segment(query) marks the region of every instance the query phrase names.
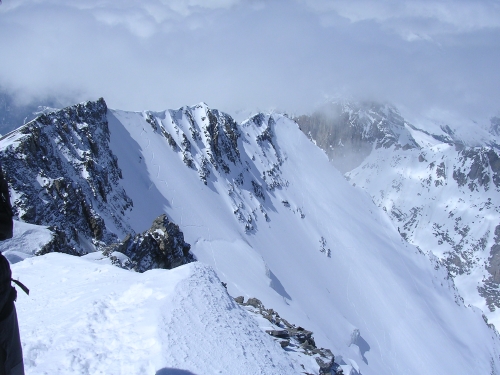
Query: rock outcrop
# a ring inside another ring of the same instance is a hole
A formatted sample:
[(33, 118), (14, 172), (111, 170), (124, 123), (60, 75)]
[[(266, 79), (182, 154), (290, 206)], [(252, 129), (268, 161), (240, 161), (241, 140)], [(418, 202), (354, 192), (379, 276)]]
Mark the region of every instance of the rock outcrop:
[(270, 330), (266, 330), (267, 333), (278, 341), (282, 348), (287, 350), (294, 351), (313, 357), (319, 367), (319, 375), (328, 375), (333, 374), (342, 375), (343, 372), (339, 364), (335, 362), (335, 357), (331, 350), (317, 347), (313, 337), (313, 332), (307, 330), (301, 327), (290, 323), (279, 315), (274, 309), (266, 309), (260, 300), (256, 298), (249, 298), (246, 303), (243, 296), (234, 297), (235, 302), (249, 309), (250, 312), (260, 315), (277, 328)]
[[(163, 214), (153, 221), (151, 228), (140, 234), (136, 234), (135, 236), (129, 235), (121, 242), (110, 245), (103, 250), (103, 255), (110, 257), (115, 253), (120, 253), (125, 255), (129, 261), (125, 266), (139, 272), (144, 272), (151, 269), (171, 269), (196, 260), (190, 250), (191, 246), (184, 241), (184, 235), (179, 229), (178, 225), (169, 220), (167, 216)], [(119, 266), (124, 266), (122, 261)]]
[(107, 106), (102, 98), (95, 102), (87, 102), (42, 115), (1, 139), (6, 147), (1, 150), (0, 159), (11, 190), (12, 201), (16, 218), (27, 223), (54, 227), (55, 233), (64, 232), (66, 245), (52, 247), (68, 253), (83, 254), (90, 252), (103, 245), (115, 242), (121, 233), (113, 233), (106, 227), (104, 216), (125, 233), (131, 231), (130, 226), (118, 218), (132, 206), (132, 201), (118, 183), (121, 178), (121, 172), (116, 158), (109, 147), (110, 135), (107, 120)]

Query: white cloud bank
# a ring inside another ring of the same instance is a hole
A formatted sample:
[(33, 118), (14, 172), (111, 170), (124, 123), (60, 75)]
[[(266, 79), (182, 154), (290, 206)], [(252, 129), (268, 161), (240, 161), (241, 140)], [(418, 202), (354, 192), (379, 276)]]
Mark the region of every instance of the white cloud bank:
[(459, 1), (373, 1), (281, 0), (265, 1), (251, 0), (152, 0), (134, 1), (88, 0), (83, 2), (58, 0), (4, 0), (0, 7), (0, 86), (16, 94), (21, 101), (49, 95), (64, 98), (69, 102), (103, 96), (111, 107), (126, 109), (162, 109), (205, 101), (211, 106), (229, 111), (242, 108), (277, 108), (293, 112), (306, 111), (331, 95), (344, 95), (390, 101), (415, 114), (449, 111), (465, 118), (486, 119), (500, 111), (500, 4), (499, 0)]

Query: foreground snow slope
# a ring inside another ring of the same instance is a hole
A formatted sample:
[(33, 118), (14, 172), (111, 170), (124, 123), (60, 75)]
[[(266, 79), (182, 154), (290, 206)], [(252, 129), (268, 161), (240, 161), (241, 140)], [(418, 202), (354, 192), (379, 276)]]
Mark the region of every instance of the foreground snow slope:
[(17, 306), (27, 374), (138, 374), (248, 374), (297, 374), (299, 371), (279, 345), (260, 329), (253, 319), (231, 299), (211, 268), (200, 263), (194, 263), (171, 270), (153, 270), (140, 274), (64, 254), (49, 254), (39, 257), (31, 258), (13, 265), (13, 273), (31, 288), (30, 296), (19, 295)]
[(203, 105), (158, 113), (108, 112), (111, 148), (123, 173), (120, 183), (134, 204), (124, 218), (137, 232), (146, 229), (155, 217), (165, 211), (178, 224), (199, 260), (212, 265), (232, 295), (257, 296), (268, 307), (276, 309), (283, 316), (314, 331), (317, 344), (331, 349), (363, 374), (472, 374), (484, 374), (500, 370), (498, 338), (485, 324), (479, 311), (464, 307), (444, 269), (404, 241), (390, 222), (365, 193), (351, 187), (329, 163), (327, 157), (302, 134), (294, 122), (283, 116), (258, 116), (241, 125), (237, 146), (239, 156), (234, 163), (222, 154), (229, 169), (227, 173), (211, 164), (206, 186), (200, 179), (204, 159), (217, 137), (207, 138), (210, 116), (209, 109)]

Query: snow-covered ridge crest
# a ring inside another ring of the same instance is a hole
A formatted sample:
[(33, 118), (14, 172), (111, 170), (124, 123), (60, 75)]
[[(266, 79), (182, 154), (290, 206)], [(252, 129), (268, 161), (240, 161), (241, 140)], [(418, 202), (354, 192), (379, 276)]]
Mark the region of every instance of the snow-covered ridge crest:
[(60, 254), (48, 254), (41, 257), (32, 258), (13, 266), (13, 272), (31, 287), (30, 297), (20, 296), (17, 304), (27, 374), (47, 373), (56, 374), (159, 374), (172, 373), (195, 374), (296, 374), (300, 372), (298, 364), (257, 326), (253, 318), (229, 297), (212, 268), (197, 262), (168, 271), (153, 270), (142, 274), (126, 271), (110, 265), (98, 265), (83, 259)]

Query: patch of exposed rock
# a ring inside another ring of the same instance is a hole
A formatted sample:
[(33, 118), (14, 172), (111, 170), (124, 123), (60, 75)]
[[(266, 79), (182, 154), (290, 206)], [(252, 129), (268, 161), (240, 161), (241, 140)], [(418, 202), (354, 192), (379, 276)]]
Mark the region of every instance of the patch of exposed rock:
[[(103, 255), (110, 257), (113, 264), (140, 272), (144, 272), (151, 269), (170, 269), (195, 261), (193, 254), (190, 251), (191, 246), (184, 241), (184, 235), (179, 229), (178, 225), (169, 220), (164, 213), (154, 220), (151, 228), (140, 234), (136, 234), (133, 238), (130, 234), (121, 242), (110, 245), (104, 249)], [(118, 256), (119, 253), (123, 254), (129, 259), (125, 261)]]
[(53, 252), (66, 253), (72, 255), (80, 255), (76, 251), (70, 244), (66, 236), (65, 232), (61, 230), (56, 227), (52, 226), (47, 228), (52, 232), (52, 239), (48, 242), (35, 253), (35, 255), (42, 255)]
[(104, 217), (113, 222), (115, 227), (125, 233), (130, 232), (131, 228), (120, 218), (132, 206), (132, 202), (118, 182), (122, 177), (116, 156), (112, 152), (109, 146), (110, 135), (107, 119), (107, 106), (102, 98), (94, 102), (86, 102), (41, 115), (34, 120), (1, 138), (6, 146), (0, 152), (0, 160), (11, 190), (12, 202), (16, 219), (33, 224), (53, 227), (56, 233), (64, 232), (64, 245), (57, 238), (52, 247), (48, 246), (44, 251), (53, 249), (72, 254), (84, 254), (117, 240), (117, 234), (109, 231), (106, 227)]
[(243, 295), (233, 299), (240, 305), (245, 307), (252, 312), (260, 315), (269, 321), (276, 329), (265, 331), (272, 337), (285, 349), (299, 352), (308, 356), (313, 356), (319, 367), (319, 375), (334, 374), (342, 375), (343, 372), (339, 364), (335, 362), (335, 358), (330, 349), (321, 348), (317, 348), (316, 344), (313, 337), (313, 332), (307, 330), (302, 327), (289, 323), (286, 319), (282, 318), (274, 309), (266, 309), (260, 300), (256, 298), (249, 298), (245, 303)]
[(455, 167), (453, 173), (453, 177), (459, 187), (467, 185), (471, 192), (478, 191), (478, 187), (483, 187), (487, 191), (490, 187), (492, 181), (497, 190), (500, 190), (500, 157), (495, 149), (488, 147), (480, 147), (478, 148), (467, 148), (459, 152), (459, 162)]
[(495, 229), (494, 245), (490, 248), (490, 256), (486, 265), (486, 269), (490, 275), (486, 280), (483, 280), (483, 285), (477, 288), (480, 294), (486, 301), (486, 303), (490, 311), (494, 311), (498, 308), (500, 308), (500, 224)]

